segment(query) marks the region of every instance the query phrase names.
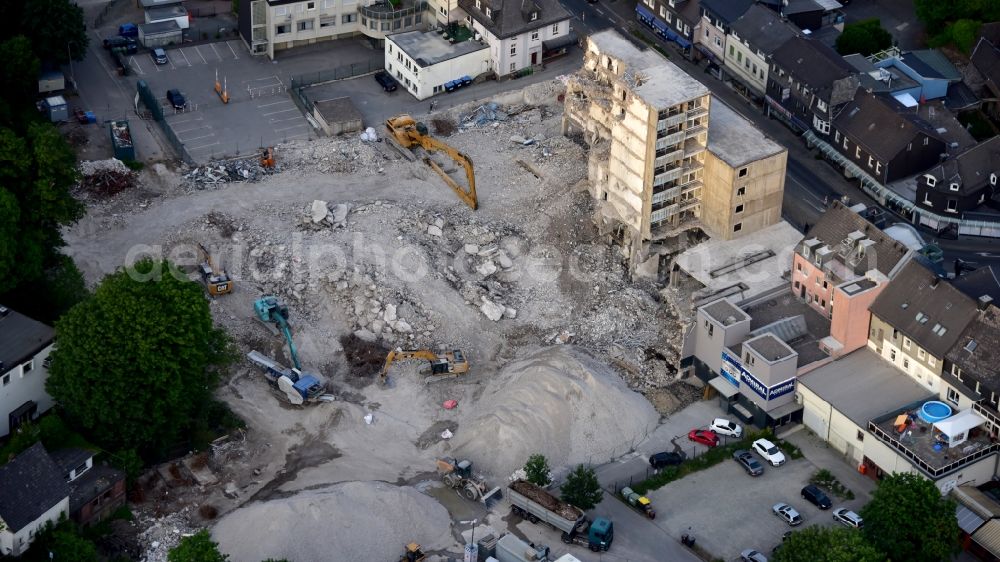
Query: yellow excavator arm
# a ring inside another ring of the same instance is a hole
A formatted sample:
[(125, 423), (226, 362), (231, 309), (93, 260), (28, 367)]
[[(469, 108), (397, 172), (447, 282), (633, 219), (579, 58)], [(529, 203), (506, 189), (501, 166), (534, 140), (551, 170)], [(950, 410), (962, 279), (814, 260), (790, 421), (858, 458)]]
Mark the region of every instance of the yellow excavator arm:
[(394, 141), (402, 151), (418, 145), (428, 152), (440, 151), (446, 154), (465, 170), (468, 188), (464, 188), (450, 177), (439, 165), (429, 158), (424, 160), (468, 206), (474, 210), (478, 209), (478, 201), (476, 192), (474, 168), (471, 158), (448, 144), (432, 137), (423, 123), (416, 122), (410, 115), (402, 114), (387, 120), (386, 126), (391, 135), (390, 140)]
[(452, 374), (456, 375), (468, 372), (469, 366), (463, 352), (459, 350), (445, 352), (441, 355), (425, 349), (413, 350), (396, 349), (388, 353), (385, 364), (379, 375), (379, 384), (385, 384), (389, 369), (394, 361), (410, 359), (424, 359), (431, 363), (433, 374)]

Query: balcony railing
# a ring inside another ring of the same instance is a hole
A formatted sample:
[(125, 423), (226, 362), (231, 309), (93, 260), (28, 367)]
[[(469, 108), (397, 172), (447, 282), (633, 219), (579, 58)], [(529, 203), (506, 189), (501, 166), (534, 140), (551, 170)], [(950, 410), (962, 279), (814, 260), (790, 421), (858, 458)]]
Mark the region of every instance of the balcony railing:
[(678, 114), (670, 116), (657, 122), (657, 130), (661, 131), (673, 126), (679, 124), (684, 121), (688, 118), (687, 114), (683, 112)]
[(389, 2), (358, 7), (361, 15), (368, 18), (381, 21), (398, 19), (420, 13), (427, 9), (427, 2), (420, 1), (418, 2), (404, 2), (402, 6), (396, 7)]
[(695, 142), (687, 142), (684, 147), (684, 157), (689, 158), (694, 156), (706, 150), (706, 146), (698, 142), (694, 141)]
[(653, 193), (652, 202), (653, 205), (668, 201), (681, 195), (682, 187), (676, 186), (654, 194)]
[(659, 150), (676, 145), (684, 140), (685, 136), (685, 131), (680, 131), (656, 140), (656, 149)]
[(694, 108), (689, 108), (686, 113), (688, 118), (692, 118), (704, 115), (708, 113), (708, 108), (704, 105)]
[(654, 176), (653, 186), (656, 187), (660, 186), (677, 179), (683, 174), (685, 170), (682, 166), (677, 166)]
[(657, 157), (654, 162), (654, 166), (657, 167), (663, 166), (681, 159), (684, 155), (684, 150), (676, 150), (666, 154), (662, 156)]
[(691, 138), (696, 135), (703, 133), (707, 130), (707, 126), (703, 125), (698, 125), (694, 126), (689, 126), (684, 129), (685, 135), (686, 133), (686, 138)]

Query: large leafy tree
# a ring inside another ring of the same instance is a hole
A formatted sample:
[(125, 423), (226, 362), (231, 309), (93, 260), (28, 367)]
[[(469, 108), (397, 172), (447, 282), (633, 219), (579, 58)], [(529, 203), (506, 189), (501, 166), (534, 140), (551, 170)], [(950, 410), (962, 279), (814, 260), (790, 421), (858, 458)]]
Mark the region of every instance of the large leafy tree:
[(593, 469), (579, 464), (567, 477), (565, 483), (560, 487), (562, 500), (584, 510), (589, 510), (595, 507), (601, 500), (603, 493), (599, 482)]
[(527, 481), (540, 486), (547, 486), (551, 481), (549, 474), (550, 470), (546, 457), (541, 454), (532, 454), (529, 458), (524, 467)]
[(879, 20), (874, 18), (845, 25), (843, 32), (836, 38), (836, 50), (842, 55), (860, 53), (864, 57), (888, 48), (892, 46), (893, 40), (890, 33), (881, 27)]
[(70, 195), (70, 190), (77, 178), (75, 157), (68, 145), (51, 124), (33, 123), (27, 126), (27, 136), (20, 136), (12, 129), (0, 128), (0, 228), (0, 294), (23, 282), (40, 279), (48, 267), (63, 263), (58, 251), (64, 244), (60, 231), (63, 226), (73, 223), (82, 216), (83, 206)]
[(867, 542), (862, 534), (856, 531), (842, 527), (826, 527), (812, 526), (791, 534), (771, 559), (775, 562), (885, 562), (885, 557), (876, 548)]
[(207, 409), (217, 378), (217, 369), (231, 360), (225, 334), (214, 326), (201, 286), (184, 278), (168, 263), (146, 260), (106, 277), (97, 288), (93, 296), (71, 309), (56, 325), (57, 348), (52, 352), (52, 363), (47, 388), (69, 417), (106, 450), (133, 449), (157, 453), (182, 439)]
[(3, 99), (9, 103), (16, 104), (21, 104), (34, 98), (37, 93), (37, 80), (39, 75), (40, 65), (39, 60), (32, 49), (31, 41), (24, 36), (20, 35), (0, 42), (0, 60), (5, 61), (0, 67), (0, 83), (4, 83), (4, 92)]
[(227, 555), (221, 553), (218, 549), (218, 544), (211, 540), (211, 536), (207, 530), (203, 530), (193, 535), (183, 538), (178, 545), (169, 552), (168, 557), (168, 562), (225, 562), (229, 559)]
[(913, 473), (897, 473), (885, 477), (879, 483), (869, 503), (862, 509), (861, 514), (865, 522), (864, 533), (870, 543), (894, 560), (930, 561), (947, 560), (959, 551), (959, 529), (957, 524), (955, 502), (942, 496), (940, 490), (930, 481)]
[(32, 0), (23, 4), (20, 31), (31, 40), (38, 58), (42, 60), (63, 63), (68, 62), (71, 55), (73, 60), (83, 61), (89, 41), (84, 22), (82, 8), (69, 0)]

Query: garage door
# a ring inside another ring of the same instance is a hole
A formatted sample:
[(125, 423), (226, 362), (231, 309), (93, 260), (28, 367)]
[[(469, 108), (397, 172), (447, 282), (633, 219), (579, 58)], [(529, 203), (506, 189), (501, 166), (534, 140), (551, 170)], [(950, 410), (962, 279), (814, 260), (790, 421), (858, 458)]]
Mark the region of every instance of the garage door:
[(825, 440), (827, 439), (828, 427), (828, 421), (824, 414), (829, 411), (825, 404), (821, 402), (816, 402), (805, 399), (803, 403), (804, 407), (803, 414), (803, 422), (806, 426), (820, 437)]

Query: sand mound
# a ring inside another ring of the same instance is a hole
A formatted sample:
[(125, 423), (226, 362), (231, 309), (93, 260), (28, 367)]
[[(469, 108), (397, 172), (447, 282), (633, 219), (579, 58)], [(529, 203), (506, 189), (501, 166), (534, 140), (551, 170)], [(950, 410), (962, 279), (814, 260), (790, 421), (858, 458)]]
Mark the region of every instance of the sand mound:
[(251, 561), (272, 558), (285, 558), (295, 561), (328, 560), (396, 560), (402, 554), (405, 543), (416, 541), (429, 550), (448, 548), (454, 543), (450, 533), (451, 521), (446, 509), (434, 500), (412, 488), (395, 486), (379, 482), (348, 482), (320, 490), (301, 492), (283, 499), (254, 503), (234, 511), (220, 520), (212, 532), (222, 551), (230, 555), (230, 560)]
[(481, 470), (492, 474), (493, 478), (504, 477), (519, 468), (533, 452), (545, 454), (553, 468), (581, 463), (601, 463), (628, 451), (656, 426), (659, 418), (652, 405), (641, 395), (630, 390), (617, 374), (580, 350), (566, 346), (555, 346), (538, 351), (524, 359), (507, 365), (487, 386), (478, 402), (480, 408), (488, 411), (460, 427), (455, 439), (455, 456), (469, 458)]

